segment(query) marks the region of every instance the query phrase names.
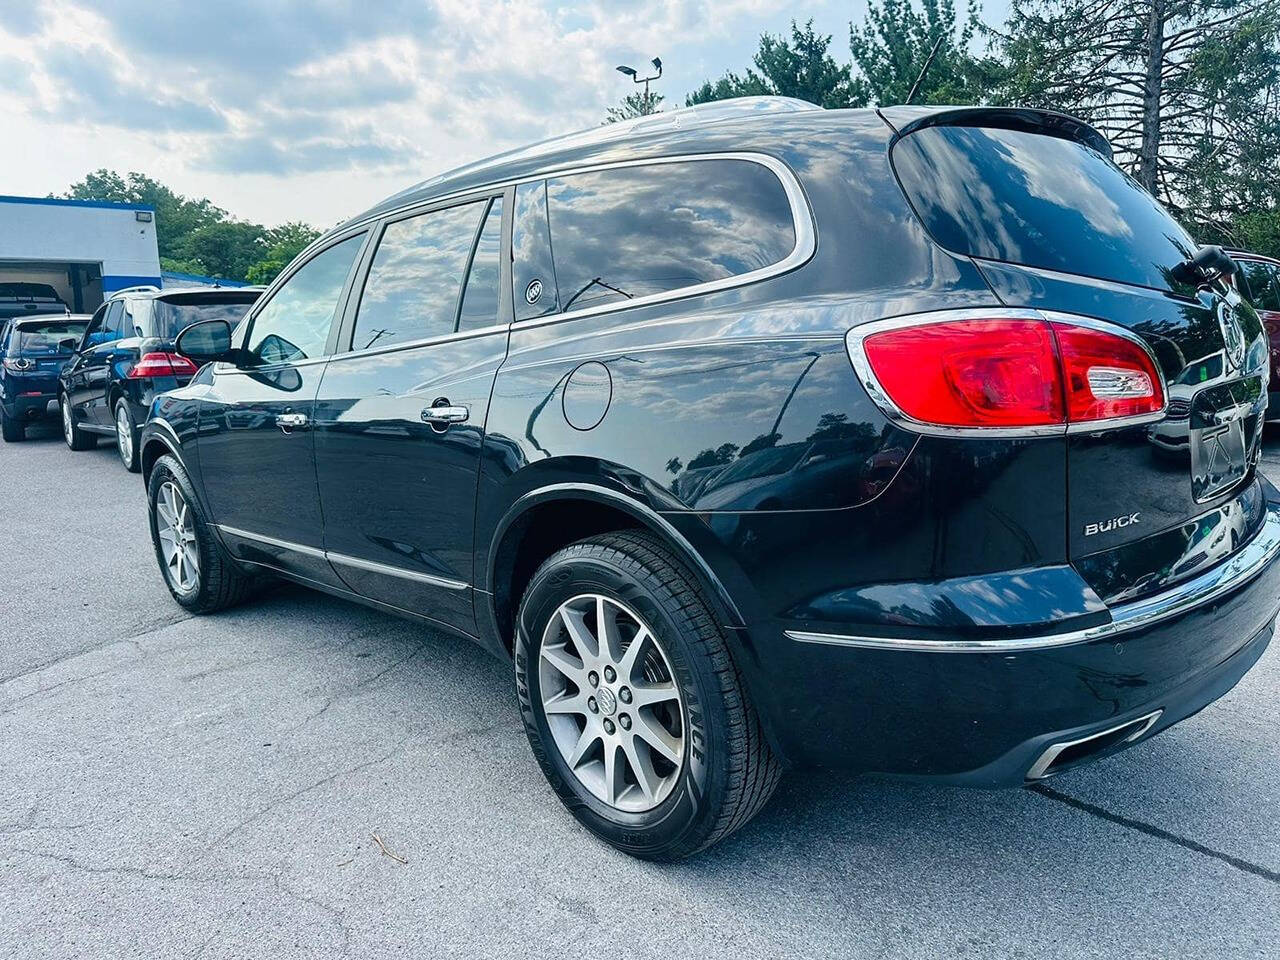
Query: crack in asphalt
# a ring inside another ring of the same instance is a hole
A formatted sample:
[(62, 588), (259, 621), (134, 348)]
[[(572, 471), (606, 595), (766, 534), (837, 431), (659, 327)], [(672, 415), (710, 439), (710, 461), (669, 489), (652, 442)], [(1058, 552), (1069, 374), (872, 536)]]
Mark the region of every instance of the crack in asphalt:
[(1203, 856), (1216, 859), (1237, 869), (1276, 884), (1280, 884), (1280, 872), (1208, 847), (1198, 842), (1145, 822), (1114, 813), (1096, 805), (1067, 795), (1042, 784), (1034, 784), (1028, 789), (1045, 797), (1057, 801), (1093, 816), (1144, 834), (1151, 837), (1169, 842)]
[(86, 654), (100, 650), (117, 643), (132, 641), (163, 629), (194, 618), (193, 614), (176, 614), (160, 618), (141, 626), (133, 632), (108, 638), (65, 653), (12, 675), (0, 677), (0, 684), (4, 684), (27, 677)]

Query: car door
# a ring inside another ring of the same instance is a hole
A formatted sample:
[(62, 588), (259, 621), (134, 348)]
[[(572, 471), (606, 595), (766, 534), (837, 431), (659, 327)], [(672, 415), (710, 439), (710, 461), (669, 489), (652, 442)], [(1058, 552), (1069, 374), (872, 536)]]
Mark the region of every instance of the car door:
[(103, 410), (110, 373), (110, 368), (116, 353), (116, 343), (120, 338), (124, 312), (123, 300), (112, 300), (103, 306), (86, 331), (80, 354), (74, 359), (69, 376), (69, 395), (74, 413), (81, 424), (88, 427), (103, 427), (110, 419), (104, 417)]
[(479, 460), (491, 387), (506, 350), (511, 297), (507, 259), (502, 257), (509, 196), (484, 194), (442, 208), (420, 211), (385, 222), (344, 326), (343, 348), (327, 365), (315, 408), (316, 469), (329, 559), (346, 584), (366, 597), (429, 617), (467, 631), (475, 629), (471, 594), (474, 513)]
[(239, 365), (218, 362), (198, 380), (206, 379), (199, 409), (197, 454), (205, 499), (225, 544), (232, 554), (322, 584), (342, 586), (324, 557), (311, 424), (317, 387), (337, 332), (338, 323), (366, 234), (362, 231), (340, 236), (307, 256), (254, 309), (237, 332), (245, 356)]
[[(1280, 388), (1280, 274), (1275, 265), (1267, 261), (1240, 258), (1237, 264), (1246, 282), (1241, 291), (1255, 306), (1268, 334), (1270, 359), (1270, 388), (1273, 393)], [(1274, 418), (1280, 415), (1280, 411), (1270, 409), (1267, 416)]]

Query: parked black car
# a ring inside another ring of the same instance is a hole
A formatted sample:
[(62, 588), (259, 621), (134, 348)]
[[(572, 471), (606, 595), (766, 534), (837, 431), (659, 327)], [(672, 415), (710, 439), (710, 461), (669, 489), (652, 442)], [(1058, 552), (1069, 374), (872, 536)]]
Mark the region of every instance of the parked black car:
[(5, 443), (24, 440), (27, 425), (48, 415), (50, 407), (56, 403), (59, 371), (72, 354), (65, 344), (66, 339), (81, 337), (90, 318), (86, 315), (52, 315), (46, 314), (0, 321), (0, 390), (0, 427)]
[[(1221, 281), (1232, 262), (1214, 248), (1197, 251), (1169, 214), (1112, 163), (1107, 142), (1079, 121), (1040, 111), (918, 107), (828, 112), (790, 101), (748, 100), (623, 123), (484, 161), (403, 192), (328, 234), (297, 258), (240, 325), (199, 324), (177, 346), (204, 366), (189, 386), (157, 398), (141, 441), (156, 558), (178, 603), (204, 613), (243, 599), (264, 572), (447, 627), (514, 661), (514, 682), (534, 754), (565, 805), (591, 830), (626, 852), (657, 859), (688, 855), (740, 827), (767, 801), (784, 765), (833, 765), (987, 786), (1026, 784), (1153, 735), (1224, 694), (1263, 653), (1280, 600), (1280, 494), (1255, 471), (1267, 394), (1266, 342), (1257, 314)], [(1156, 456), (1145, 431), (1166, 416), (1168, 389), (1190, 361), (1218, 352), (1227, 372), (1191, 396), (1189, 463)]]
[(1236, 288), (1256, 309), (1268, 334), (1270, 358), (1270, 394), (1267, 418), (1272, 422), (1280, 419), (1280, 260), (1249, 252), (1233, 250), (1229, 253), (1238, 266), (1234, 278)]
[(173, 352), (176, 335), (195, 322), (216, 319), (238, 321), (263, 292), (259, 287), (161, 289), (143, 286), (117, 292), (95, 312), (82, 338), (72, 345), (75, 354), (60, 375), (58, 394), (65, 441), (73, 451), (95, 447), (99, 435), (114, 436), (122, 463), (133, 473), (140, 469), (138, 440), (140, 427), (156, 394), (188, 384), (197, 367), (187, 358)]
[(50, 284), (27, 282), (0, 282), (0, 334), (4, 333), (8, 321), (16, 318), (52, 314), (68, 315), (71, 309)]

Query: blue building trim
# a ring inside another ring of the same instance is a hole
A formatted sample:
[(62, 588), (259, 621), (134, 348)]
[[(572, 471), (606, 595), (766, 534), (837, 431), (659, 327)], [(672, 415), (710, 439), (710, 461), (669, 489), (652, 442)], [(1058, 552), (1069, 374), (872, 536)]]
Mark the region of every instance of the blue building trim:
[(159, 288), (162, 283), (162, 278), (158, 276), (136, 276), (114, 275), (103, 275), (101, 281), (104, 297), (111, 293), (127, 287), (149, 285)]
[(171, 281), (200, 284), (210, 286), (215, 285), (226, 288), (238, 288), (251, 285), (246, 282), (216, 277), (164, 270), (162, 274), (166, 285)]
[(133, 204), (104, 201), (67, 199), (43, 197), (28, 197), (5, 195), (0, 195), (0, 203), (106, 209), (112, 209), (156, 212), (152, 205)]

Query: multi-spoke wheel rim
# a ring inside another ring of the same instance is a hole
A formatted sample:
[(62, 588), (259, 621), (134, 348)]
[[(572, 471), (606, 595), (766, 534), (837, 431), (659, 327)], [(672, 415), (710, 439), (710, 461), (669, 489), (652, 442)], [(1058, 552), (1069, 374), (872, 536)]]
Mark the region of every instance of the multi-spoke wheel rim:
[(68, 403), (64, 402), (62, 405), (62, 419), (64, 431), (64, 436), (67, 442), (71, 443), (73, 439), (73, 428), (71, 411)]
[(175, 587), (184, 592), (194, 589), (198, 580), (199, 568), (198, 547), (190, 507), (173, 481), (166, 481), (160, 487), (156, 503), (156, 514), (157, 532), (166, 575)]
[(127, 466), (132, 460), (133, 443), (132, 430), (126, 409), (122, 404), (117, 411), (116, 418), (116, 428), (119, 451), (122, 459)]
[(564, 761), (581, 785), (600, 801), (625, 812), (644, 812), (661, 804), (675, 787), (685, 760), (685, 725), (681, 692), (664, 650), (652, 631), (635, 612), (617, 600), (594, 594), (577, 596), (560, 605), (545, 629), (538, 658), (541, 702), (550, 733)]

